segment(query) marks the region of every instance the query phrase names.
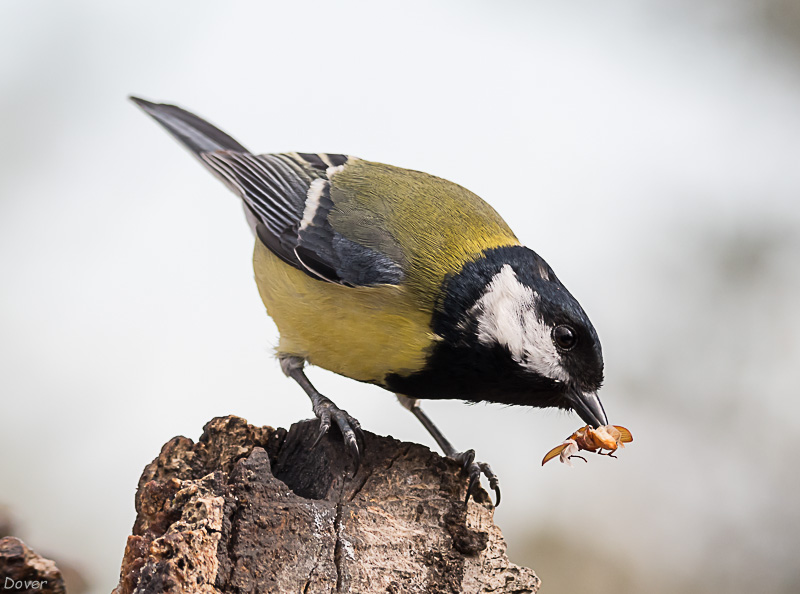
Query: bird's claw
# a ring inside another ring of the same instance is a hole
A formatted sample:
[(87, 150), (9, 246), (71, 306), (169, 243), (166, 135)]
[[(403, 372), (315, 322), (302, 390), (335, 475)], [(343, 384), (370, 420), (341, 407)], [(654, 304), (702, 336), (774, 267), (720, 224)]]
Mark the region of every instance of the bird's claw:
[(314, 412), (319, 420), (319, 432), (311, 448), (316, 446), (331, 427), (331, 420), (335, 421), (342, 434), (345, 444), (349, 450), (355, 466), (354, 472), (357, 472), (360, 465), (360, 456), (364, 446), (364, 434), (359, 422), (345, 411), (339, 408), (329, 399), (325, 397), (320, 397), (313, 407)]
[[(327, 409), (323, 409), (318, 415), (319, 423), (319, 431), (317, 437), (311, 447), (313, 448), (316, 447), (321, 440), (326, 434), (330, 428), (331, 424), (330, 419), (330, 414)], [(315, 413), (317, 412), (315, 409)]]
[(471, 449), (464, 452), (456, 454), (451, 458), (461, 463), (463, 471), (468, 474), (469, 480), (465, 500), (466, 505), (479, 484), (481, 475), (485, 475), (490, 485), (496, 496), (495, 507), (499, 505), (501, 499), (501, 495), (499, 485), (499, 479), (494, 473), (488, 463), (474, 461), (475, 455), (475, 451)]

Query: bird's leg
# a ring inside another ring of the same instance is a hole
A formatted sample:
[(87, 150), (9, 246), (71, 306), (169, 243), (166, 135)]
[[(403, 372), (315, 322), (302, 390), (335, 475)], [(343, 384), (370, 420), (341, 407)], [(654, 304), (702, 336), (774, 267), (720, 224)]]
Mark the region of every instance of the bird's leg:
[(336, 406), (331, 400), (318, 392), (307, 378), (303, 370), (304, 360), (298, 357), (289, 356), (280, 358), (281, 368), (285, 374), (295, 380), (310, 398), (314, 414), (320, 420), (319, 433), (312, 447), (314, 447), (328, 431), (331, 425), (331, 418), (335, 421), (341, 432), (345, 443), (350, 451), (357, 472), (360, 461), (360, 450), (363, 449), (364, 436), (359, 422), (345, 411)]
[(434, 439), (447, 457), (461, 463), (464, 471), (468, 472), (469, 480), (465, 503), (469, 501), (470, 497), (480, 480), (481, 473), (485, 475), (496, 495), (496, 501), (495, 506), (499, 505), (501, 497), (498, 478), (487, 463), (473, 461), (476, 453), (471, 449), (461, 453), (457, 451), (421, 408), (418, 400), (397, 394), (397, 398), (402, 405), (414, 414)]

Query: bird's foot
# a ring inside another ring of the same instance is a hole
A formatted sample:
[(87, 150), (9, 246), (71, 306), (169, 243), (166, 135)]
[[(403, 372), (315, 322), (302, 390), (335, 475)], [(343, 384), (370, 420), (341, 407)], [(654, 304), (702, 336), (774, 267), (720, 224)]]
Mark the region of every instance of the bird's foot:
[(475, 462), (475, 451), (471, 449), (464, 452), (454, 453), (449, 457), (462, 465), (463, 470), (469, 475), (469, 481), (465, 501), (466, 505), (480, 483), (481, 474), (485, 475), (496, 496), (495, 507), (499, 505), (501, 498), (498, 478), (487, 463), (481, 462)]
[(364, 436), (360, 423), (345, 411), (336, 406), (334, 402), (322, 395), (316, 394), (312, 399), (313, 412), (319, 420), (319, 433), (312, 447), (316, 446), (322, 438), (330, 429), (332, 419), (336, 424), (340, 431), (353, 459), (356, 473), (359, 467), (361, 451), (363, 450)]

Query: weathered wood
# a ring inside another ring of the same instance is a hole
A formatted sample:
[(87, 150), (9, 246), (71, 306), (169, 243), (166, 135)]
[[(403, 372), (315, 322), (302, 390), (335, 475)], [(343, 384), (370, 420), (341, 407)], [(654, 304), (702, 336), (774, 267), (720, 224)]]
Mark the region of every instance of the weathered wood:
[(295, 424), (289, 430), (250, 426), (240, 417), (213, 418), (197, 443), (183, 437), (173, 438), (142, 474), (136, 498), (137, 519), (128, 541), (115, 594), (170, 592), (230, 593), (249, 592), (453, 593), (466, 592), (521, 593), (537, 591), (540, 582), (531, 570), (511, 564), (505, 554), (505, 543), (492, 518), (494, 508), (483, 490), (465, 507), (466, 479), (456, 464), (421, 446), (367, 433), (363, 460), (357, 474), (335, 430), (312, 449), (319, 425), (314, 420)]
[(0, 592), (28, 594), (66, 594), (63, 577), (53, 561), (42, 557), (26, 546), (24, 542), (17, 538), (9, 536), (0, 539)]

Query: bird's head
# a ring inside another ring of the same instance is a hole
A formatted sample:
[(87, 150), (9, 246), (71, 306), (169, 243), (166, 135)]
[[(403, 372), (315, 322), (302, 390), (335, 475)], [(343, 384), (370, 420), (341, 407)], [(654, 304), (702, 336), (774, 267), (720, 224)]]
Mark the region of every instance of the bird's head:
[[(480, 259), (470, 263), (450, 281), (439, 322), (447, 343), (457, 344), (466, 365), (476, 369), (475, 377), (468, 381), (474, 388), (471, 399), (574, 410), (586, 423), (594, 427), (609, 424), (597, 393), (603, 379), (603, 357), (597, 333), (581, 306), (558, 279), (545, 261), (534, 252), (524, 247), (516, 246), (488, 251)], [(462, 390), (469, 391), (471, 386), (462, 386)], [(465, 378), (472, 374), (465, 370)]]

